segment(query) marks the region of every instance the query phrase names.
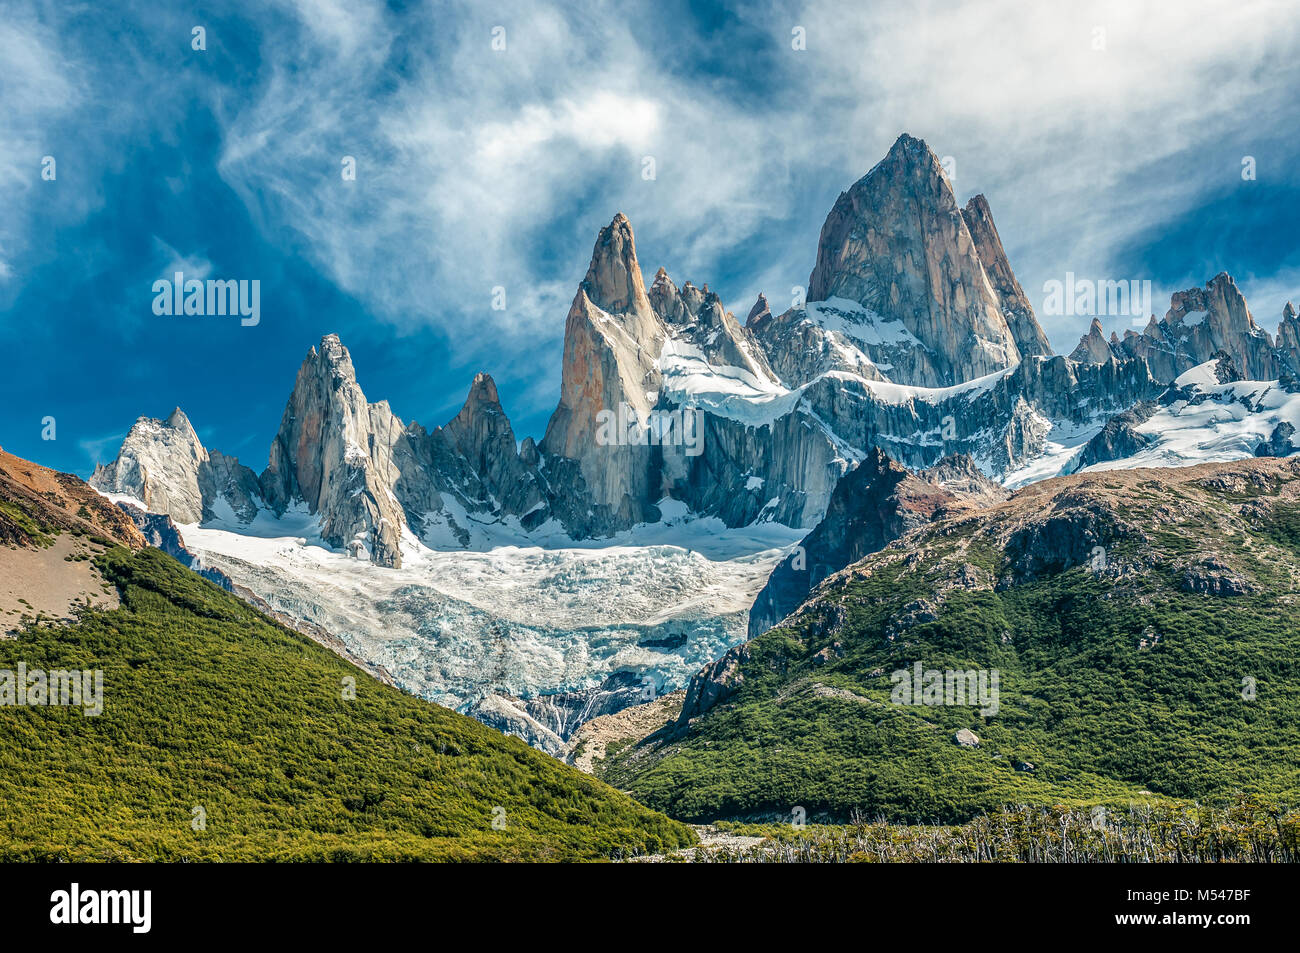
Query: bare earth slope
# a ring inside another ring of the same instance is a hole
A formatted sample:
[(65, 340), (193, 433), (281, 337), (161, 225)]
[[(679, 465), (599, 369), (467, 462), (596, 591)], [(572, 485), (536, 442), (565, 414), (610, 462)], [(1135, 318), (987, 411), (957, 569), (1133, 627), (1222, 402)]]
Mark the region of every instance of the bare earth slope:
[(20, 459), (0, 450), (0, 638), (14, 633), (24, 621), (42, 618), (71, 619), (80, 605), (114, 608), (118, 605), (116, 590), (102, 578), (90, 559), (103, 552), (109, 540), (140, 549), (145, 541), (131, 520), (78, 479)]

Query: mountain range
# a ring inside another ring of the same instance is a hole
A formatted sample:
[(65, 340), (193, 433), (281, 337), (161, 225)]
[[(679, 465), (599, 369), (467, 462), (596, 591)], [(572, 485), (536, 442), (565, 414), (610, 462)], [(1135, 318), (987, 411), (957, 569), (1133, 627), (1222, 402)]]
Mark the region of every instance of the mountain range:
[[(778, 314), (761, 295), (742, 324), (706, 284), (677, 283), (661, 268), (647, 287), (630, 222), (620, 213), (600, 232), (566, 318), (560, 399), (540, 442), (516, 437), (490, 376), (476, 375), (460, 413), (432, 431), (367, 400), (344, 343), (328, 334), (303, 358), (262, 474), (203, 446), (185, 413), (136, 420), (113, 462), (97, 467), (89, 483), (108, 496), (174, 519), (192, 550), (274, 610), (323, 627), (409, 690), (458, 706), (556, 753), (584, 720), (685, 685), (693, 671), (784, 618), (827, 576), (933, 519), (1002, 500), (1009, 489), (1076, 471), (1291, 455), (1300, 418), (1300, 320), (1288, 303), (1275, 336), (1258, 325), (1230, 275), (1173, 295), (1166, 315), (1108, 339), (1096, 319), (1068, 356), (1054, 353), (1012, 268), (984, 195), (960, 205), (938, 159), (924, 142), (904, 134), (877, 165), (839, 197), (825, 221), (807, 289)], [(550, 567), (541, 588), (582, 607), (581, 620), (510, 608), (503, 583), (454, 569), (456, 592), (437, 582), (454, 563), (429, 555), (491, 553), (496, 546), (537, 547)], [(671, 574), (652, 605), (621, 615), (616, 605), (634, 581), (609, 582), (621, 569)], [(748, 550), (709, 551), (722, 539), (750, 541)], [(365, 564), (397, 575), (346, 578)], [(596, 551), (609, 559), (600, 580), (590, 575)]]

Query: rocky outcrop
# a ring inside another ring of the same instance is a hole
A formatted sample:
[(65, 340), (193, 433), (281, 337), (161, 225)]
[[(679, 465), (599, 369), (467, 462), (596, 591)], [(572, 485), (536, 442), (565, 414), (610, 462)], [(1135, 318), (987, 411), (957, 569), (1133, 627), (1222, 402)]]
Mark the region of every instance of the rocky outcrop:
[(465, 713), (505, 733), (515, 735), (531, 745), (558, 757), (567, 754), (569, 740), (580, 727), (592, 719), (624, 710), (654, 698), (653, 686), (644, 684), (635, 673), (619, 671), (592, 689), (548, 694), (521, 699), (502, 692), (491, 693), (466, 708)]
[(139, 417), (125, 439), (114, 462), (106, 466), (98, 465), (89, 481), (93, 487), (107, 493), (125, 494), (140, 500), (152, 511), (170, 514), (181, 523), (197, 523), (203, 519), (203, 497), (200, 485), (200, 471), (209, 458), (190, 422), (179, 407), (164, 420)]
[(1128, 330), (1119, 345), (1126, 356), (1145, 360), (1155, 378), (1168, 384), (1184, 372), (1209, 360), (1219, 351), (1227, 353), (1247, 379), (1268, 380), (1278, 378), (1280, 367), (1270, 335), (1255, 323), (1244, 298), (1231, 276), (1221, 272), (1202, 287), (1172, 294), (1170, 309), (1159, 323), (1153, 317), (1141, 334)]
[(1293, 439), (1297, 429), (1287, 421), (1282, 421), (1277, 424), (1266, 441), (1261, 442), (1255, 449), (1255, 456), (1260, 457), (1268, 456), (1277, 457), (1289, 456), (1297, 452), (1298, 448)]
[(1098, 434), (1088, 441), (1068, 468), (1070, 472), (1076, 472), (1099, 463), (1115, 461), (1134, 455), (1157, 442), (1154, 436), (1139, 432), (1136, 428), (1150, 419), (1157, 407), (1157, 403), (1148, 401), (1139, 404), (1127, 411), (1110, 419)]
[(1300, 376), (1300, 319), (1292, 303), (1288, 301), (1285, 305), (1275, 342), (1275, 352), (1279, 363), (1285, 372), (1293, 377)]
[(321, 537), (329, 544), (384, 566), (401, 566), (400, 536), (406, 516), (391, 490), (400, 472), (394, 462), (394, 448), (403, 437), (403, 427), (384, 401), (371, 406), (358, 384), (349, 353), (336, 335), (328, 335), (304, 358), (270, 452), (269, 466), (259, 480), (267, 503), (279, 515), (297, 500), (305, 503), (310, 513), (319, 517)]
[(548, 516), (546, 488), (535, 449), (520, 450), (491, 376), (477, 374), (460, 412), (446, 425), (429, 432), (418, 424), (403, 425), (384, 402), (369, 404), (358, 384), (349, 354), (335, 335), (328, 335), (305, 358), (289, 401), (262, 480), (267, 503), (279, 513), (298, 500), (319, 517), (322, 537), (330, 544), (383, 566), (401, 566), (401, 529), (409, 526), (417, 535), (438, 534), (437, 544), (468, 545), (472, 534), (463, 523), (467, 514), (486, 523), (516, 516), (527, 530), (541, 524)]
[(1052, 355), (1052, 350), (1048, 338), (1037, 321), (1031, 303), (1021, 287), (1012, 270), (993, 220), (987, 200), (983, 194), (978, 194), (969, 200), (961, 213), (975, 244), (975, 249), (991, 285), (995, 291), (1022, 358)]
[[(914, 343), (900, 337), (896, 340), (884, 340), (875, 325), (868, 322), (858, 325), (853, 319), (861, 315), (830, 304), (822, 304), (812, 308), (792, 309), (775, 318), (766, 310), (750, 318), (746, 325), (768, 355), (770, 365), (785, 385), (791, 388), (802, 387), (827, 374), (841, 372), (868, 380), (883, 381), (888, 380), (876, 362), (891, 369), (895, 360), (906, 361)], [(824, 326), (828, 319), (835, 322), (835, 327)], [(862, 338), (871, 338), (876, 344), (870, 345)]]
[(605, 535), (636, 523), (657, 519), (654, 456), (649, 446), (607, 439), (609, 431), (601, 432), (601, 413), (621, 414), (641, 427), (647, 426), (660, 383), (657, 363), (667, 332), (646, 295), (630, 223), (621, 213), (599, 234), (587, 274), (572, 304), (566, 322), (560, 403), (550, 420), (539, 450), (557, 461), (553, 478), (566, 498), (556, 506), (569, 528), (580, 535)]
[(480, 373), (475, 377), (469, 394), (460, 412), (441, 430), (449, 446), (466, 461), (469, 471), (482, 482), (478, 501), (496, 501), (498, 513), (508, 515), (541, 514), (544, 508), (543, 490), (535, 463), (530, 466), (522, 457), (511, 425), (500, 403), (495, 383), (490, 376)]
[(1080, 342), (1069, 356), (1070, 360), (1081, 363), (1103, 364), (1117, 359), (1117, 354), (1105, 336), (1100, 321), (1093, 317), (1088, 333), (1080, 338)]
[(205, 449), (188, 418), (179, 407), (164, 420), (140, 417), (127, 435), (113, 464), (97, 466), (88, 483), (101, 492), (128, 496), (142, 502), (150, 512), (167, 514), (180, 523), (197, 523), (214, 518), (223, 503), (238, 521), (249, 522), (256, 515), (261, 499), (258, 477), (235, 458)]
[(914, 528), (970, 508), (989, 505), (1007, 497), (1004, 490), (987, 478), (968, 456), (951, 456), (930, 469), (914, 475), (876, 448), (837, 484), (824, 520), (774, 570), (751, 608), (748, 629), (751, 638), (759, 635), (794, 611), (823, 579), (871, 553), (876, 552)]
[(1038, 580), (1080, 565), (1090, 564), (1118, 541), (1142, 537), (1141, 530), (1125, 521), (1113, 503), (1089, 495), (1064, 493), (1053, 498), (1048, 509), (1010, 530), (1002, 546), (1005, 562), (999, 588), (1009, 588)]
[[(658, 293), (651, 297), (661, 302), (656, 308), (663, 307), (673, 318), (663, 317), (673, 345), (665, 348), (660, 357), (660, 369), (666, 378), (673, 358), (685, 358), (690, 362), (702, 359), (708, 366), (753, 379), (760, 387), (779, 383), (777, 376), (770, 367), (764, 349), (755, 339), (750, 329), (739, 324), (734, 315), (725, 310), (719, 297), (705, 286), (701, 294), (682, 297), (676, 294), (671, 281), (661, 269), (652, 290)], [(671, 388), (671, 379), (664, 383)]]
[(186, 547), (179, 530), (172, 518), (166, 514), (150, 513), (126, 502), (119, 502), (118, 507), (127, 514), (143, 536), (147, 544), (162, 551), (190, 569), (227, 591), (234, 592), (233, 583), (226, 574), (214, 568), (204, 566), (201, 559)]
[(880, 163), (839, 198), (823, 226), (815, 266), (809, 280), (808, 297), (813, 303), (838, 298), (857, 302), (887, 322), (899, 321), (919, 343), (896, 361), (887, 376), (893, 382), (934, 387), (951, 386), (1009, 367), (1021, 356), (1000, 300), (981, 262), (976, 243), (936, 156), (922, 141), (903, 134)]
[(681, 710), (676, 720), (664, 729), (663, 734), (668, 738), (680, 737), (688, 731), (692, 721), (733, 696), (743, 686), (744, 678), (740, 668), (751, 659), (748, 644), (742, 644), (731, 649), (716, 661), (704, 667), (692, 678), (687, 687)]
[(1180, 588), (1184, 591), (1219, 597), (1229, 597), (1246, 595), (1254, 591), (1254, 587), (1242, 574), (1235, 571), (1220, 557), (1215, 555), (1207, 555), (1184, 569), (1180, 579)]

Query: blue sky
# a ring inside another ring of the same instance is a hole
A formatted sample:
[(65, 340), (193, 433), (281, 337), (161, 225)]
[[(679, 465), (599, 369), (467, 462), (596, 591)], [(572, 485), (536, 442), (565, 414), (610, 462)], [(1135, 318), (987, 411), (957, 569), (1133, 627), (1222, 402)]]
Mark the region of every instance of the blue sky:
[[(557, 399), (564, 318), (599, 229), (621, 210), (631, 218), (647, 280), (661, 264), (677, 282), (709, 283), (742, 318), (760, 290), (780, 309), (811, 272), (820, 226), (837, 195), (876, 163), (904, 130), (951, 159), (959, 200), (984, 191), (1022, 285), (1037, 304), (1045, 281), (1065, 276), (1152, 279), (1160, 314), (1172, 292), (1227, 270), (1237, 277), (1259, 322), (1273, 332), (1285, 300), (1300, 299), (1300, 96), (1300, 20), (1295, 2), (1136, 2), (1053, 4), (1026, 2), (876, 4), (852, 13), (841, 3), (368, 3), (363, 0), (271, 0), (255, 3), (81, 5), (0, 1), (0, 447), (81, 475), (108, 458), (136, 416), (185, 408), (206, 443), (261, 469), (302, 356), (325, 333), (338, 332), (351, 350), (366, 396), (432, 428), (454, 415), (478, 369), (494, 375), (518, 436), (540, 436)], [(181, 268), (190, 277), (260, 280), (261, 324), (246, 329), (233, 318), (154, 316), (152, 282)], [(1070, 351), (1089, 319), (1041, 317), (1056, 350)], [(356, 181), (341, 178), (342, 156), (356, 157)], [(41, 440), (44, 417), (57, 419), (57, 440)], [(206, 51), (191, 49), (193, 27), (205, 27)], [(55, 157), (57, 178), (42, 180), (42, 157)], [(495, 286), (506, 288), (506, 311), (491, 309)], [(1243, 156), (1254, 157), (1255, 180), (1241, 179)], [(493, 28), (504, 27), (505, 50), (493, 50)]]

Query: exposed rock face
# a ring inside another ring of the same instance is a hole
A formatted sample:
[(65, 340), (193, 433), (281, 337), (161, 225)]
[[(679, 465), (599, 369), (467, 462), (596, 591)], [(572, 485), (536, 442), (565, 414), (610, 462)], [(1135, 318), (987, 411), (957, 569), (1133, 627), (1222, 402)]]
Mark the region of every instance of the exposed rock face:
[(998, 502), (1008, 494), (985, 476), (968, 456), (947, 457), (933, 468), (914, 475), (876, 449), (842, 479), (836, 487), (825, 517), (790, 556), (776, 567), (756, 599), (749, 618), (749, 634), (752, 639), (793, 612), (823, 579), (884, 546), (916, 527), (966, 509)]
[(554, 480), (568, 487), (579, 477), (585, 500), (571, 499), (560, 508), (568, 526), (583, 535), (602, 535), (659, 516), (652, 497), (656, 484), (651, 448), (645, 445), (609, 443), (598, 440), (602, 411), (618, 415), (625, 406), (629, 418), (646, 426), (660, 384), (656, 363), (667, 335), (662, 321), (655, 313), (646, 294), (629, 221), (620, 213), (599, 235), (588, 272), (574, 300), (566, 322), (561, 397), (539, 449), (545, 456), (558, 458)]
[(1052, 350), (1046, 335), (1037, 321), (1031, 303), (1021, 287), (1012, 270), (993, 220), (985, 195), (979, 194), (970, 199), (961, 214), (972, 236), (976, 251), (991, 285), (996, 293), (1022, 358), (1052, 355)]
[[(908, 334), (881, 335), (878, 326), (864, 314), (824, 303), (810, 308), (792, 309), (775, 318), (767, 310), (750, 318), (746, 325), (768, 354), (772, 367), (786, 386), (794, 388), (803, 386), (828, 373), (842, 372), (869, 380), (883, 381), (888, 380), (879, 367), (892, 368), (895, 360), (906, 362), (916, 342)], [(824, 326), (833, 320), (835, 327)], [(901, 322), (895, 325), (902, 331)]]
[(224, 500), (239, 519), (247, 522), (255, 516), (261, 498), (257, 476), (235, 458), (216, 453), (209, 455), (184, 412), (178, 407), (164, 420), (142, 417), (135, 422), (112, 465), (98, 465), (88, 483), (102, 492), (128, 495), (142, 501), (151, 512), (168, 514), (179, 523), (196, 523), (213, 518), (218, 502)]
[(1285, 305), (1275, 344), (1277, 357), (1286, 372), (1293, 376), (1300, 376), (1300, 320), (1292, 303), (1288, 301)]
[[(739, 324), (732, 313), (726, 311), (717, 295), (705, 289), (696, 302), (688, 297), (681, 299), (682, 308), (678, 309), (674, 300), (671, 280), (661, 271), (662, 279), (656, 279), (655, 290), (665, 286), (670, 290), (663, 295), (662, 305), (677, 316), (667, 329), (674, 346), (667, 347), (660, 359), (662, 364), (665, 356), (694, 357), (698, 354), (709, 365), (734, 369), (764, 384), (776, 384), (780, 381), (769, 365), (766, 354), (749, 329)], [(684, 352), (680, 345), (690, 349)]]
[(401, 566), (400, 535), (406, 518), (391, 489), (400, 471), (394, 465), (394, 447), (403, 437), (403, 427), (384, 402), (371, 406), (358, 385), (349, 353), (336, 335), (329, 335), (305, 357), (271, 449), (268, 467), (260, 479), (266, 501), (279, 515), (297, 500), (305, 503), (312, 514), (319, 515), (322, 539), (383, 566)]
[(483, 484), (478, 500), (498, 500), (500, 512), (508, 516), (543, 512), (543, 494), (535, 462), (531, 466), (521, 458), (513, 430), (499, 400), (495, 382), (487, 374), (477, 374), (462, 410), (442, 430), (450, 447), (467, 462), (469, 469)]
[(163, 514), (183, 524), (223, 517), (247, 524), (265, 507), (279, 515), (298, 503), (320, 518), (322, 537), (332, 545), (385, 566), (401, 565), (400, 534), (405, 524), (418, 533), (440, 533), (439, 542), (470, 542), (462, 513), (488, 522), (514, 516), (526, 530), (541, 524), (550, 514), (540, 458), (530, 439), (520, 451), (490, 376), (478, 374), (458, 416), (431, 434), (415, 422), (405, 427), (384, 402), (370, 405), (357, 383), (350, 356), (336, 335), (327, 335), (303, 362), (270, 453), (270, 464), (260, 479), (234, 458), (205, 450), (185, 415), (178, 408), (167, 420), (139, 419), (112, 465), (98, 467), (90, 483), (103, 492), (125, 494), (141, 501), (151, 513)]
[(1073, 352), (1069, 355), (1070, 360), (1082, 363), (1103, 364), (1117, 359), (1117, 354), (1105, 337), (1101, 323), (1097, 318), (1093, 318), (1088, 333), (1083, 336)]
[(733, 648), (716, 661), (706, 666), (692, 678), (687, 688), (681, 711), (676, 720), (664, 729), (668, 738), (680, 736), (688, 731), (692, 721), (735, 694), (743, 684), (744, 678), (739, 669), (751, 659), (748, 644), (743, 644)]
[(838, 297), (855, 301), (886, 320), (899, 320), (920, 343), (888, 373), (893, 382), (935, 387), (954, 385), (1009, 367), (1021, 356), (998, 297), (981, 262), (976, 243), (937, 158), (922, 141), (903, 134), (883, 161), (839, 198), (822, 228), (816, 265), (809, 279), (808, 299), (814, 303)]
[(1277, 378), (1280, 367), (1269, 333), (1257, 325), (1233, 279), (1224, 272), (1207, 282), (1205, 288), (1195, 288), (1173, 294), (1170, 309), (1161, 321), (1151, 320), (1141, 335), (1128, 330), (1119, 345), (1127, 356), (1145, 358), (1155, 378), (1168, 383), (1189, 369), (1203, 363), (1222, 350), (1231, 356), (1247, 379), (1268, 380)]
[(416, 534), (442, 533), (438, 542), (467, 545), (471, 539), (461, 511), (489, 522), (514, 515), (526, 529), (541, 524), (549, 514), (537, 453), (529, 442), (521, 454), (491, 376), (477, 374), (461, 411), (448, 424), (429, 433), (416, 422), (405, 427), (384, 402), (369, 404), (357, 383), (350, 356), (335, 335), (328, 335), (309, 353), (300, 370), (262, 480), (268, 504), (280, 512), (298, 500), (321, 519), (321, 536), (329, 543), (384, 566), (401, 566), (400, 533), (408, 525)]
[[(840, 196), (824, 225), (806, 305), (775, 315), (761, 294), (742, 326), (707, 285), (677, 284), (661, 268), (647, 291), (630, 222), (620, 213), (601, 231), (566, 321), (561, 397), (540, 445), (527, 438), (519, 448), (490, 376), (478, 375), (457, 418), (431, 431), (365, 399), (343, 344), (331, 334), (303, 362), (261, 481), (232, 458), (205, 451), (182, 413), (163, 421), (139, 420), (115, 463), (96, 472), (96, 486), (131, 495), (182, 523), (221, 517), (249, 522), (263, 505), (279, 514), (299, 502), (318, 517), (325, 541), (385, 566), (400, 566), (403, 527), (435, 546), (469, 546), (479, 525), (510, 521), (528, 532), (554, 518), (575, 538), (604, 537), (659, 518), (664, 498), (735, 527), (761, 520), (812, 528), (826, 515), (840, 477), (877, 449), (914, 471), (954, 454), (968, 454), (985, 473), (1007, 476), (1046, 451), (1054, 431), (1102, 430), (1072, 465), (1116, 459), (1143, 444), (1135, 405), (1161, 397), (1179, 375), (1222, 351), (1245, 377), (1291, 378), (1300, 362), (1300, 320), (1288, 304), (1275, 344), (1254, 322), (1232, 278), (1220, 274), (1204, 287), (1174, 294), (1169, 314), (1142, 333), (1107, 339), (1096, 320), (1070, 357), (1054, 356), (1011, 266), (983, 195), (960, 208), (934, 154), (921, 141), (902, 135), (882, 162)], [(682, 441), (654, 439), (666, 422)], [(1285, 449), (1285, 435), (1264, 447)], [(1209, 399), (1190, 390), (1182, 399)]]
[(1203, 558), (1198, 562), (1185, 568), (1179, 585), (1185, 591), (1221, 597), (1228, 597), (1246, 595), (1253, 591), (1253, 587), (1242, 574), (1235, 571), (1218, 556), (1212, 555)]
[(594, 718), (620, 711), (650, 699), (654, 696), (633, 672), (616, 673), (594, 689), (542, 695), (527, 699), (520, 699), (501, 692), (488, 695), (467, 709), (466, 713), (492, 727), (520, 738), (531, 745), (558, 757), (567, 754), (569, 740), (580, 726)]
[(1062, 494), (1052, 499), (1050, 508), (1010, 530), (1003, 545), (1006, 562), (999, 588), (1022, 585), (1090, 562), (1119, 540), (1142, 537), (1142, 530), (1125, 520), (1113, 503), (1082, 495)]
[(1073, 473), (1098, 463), (1113, 461), (1134, 455), (1155, 442), (1152, 436), (1138, 432), (1135, 428), (1150, 419), (1156, 408), (1155, 402), (1143, 402), (1108, 421), (1100, 432), (1083, 447), (1071, 468)]
[(89, 482), (92, 486), (105, 492), (128, 494), (142, 500), (153, 511), (171, 514), (182, 523), (197, 523), (203, 518), (203, 502), (199, 473), (209, 458), (190, 422), (180, 408), (176, 408), (164, 421), (140, 416), (132, 427), (112, 464), (97, 467)]
[(1269, 456), (1280, 457), (1288, 456), (1298, 451), (1293, 439), (1297, 429), (1288, 422), (1284, 421), (1277, 424), (1267, 440), (1258, 445), (1255, 451), (1257, 457)]
[(213, 449), (209, 454), (208, 465), (200, 468), (200, 486), (204, 501), (204, 519), (212, 518), (216, 511), (217, 501), (224, 501), (232, 510), (239, 522), (247, 523), (254, 519), (262, 502), (261, 489), (257, 475), (248, 467), (241, 465), (237, 458), (225, 455)]

